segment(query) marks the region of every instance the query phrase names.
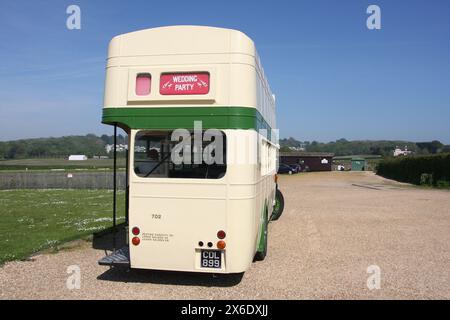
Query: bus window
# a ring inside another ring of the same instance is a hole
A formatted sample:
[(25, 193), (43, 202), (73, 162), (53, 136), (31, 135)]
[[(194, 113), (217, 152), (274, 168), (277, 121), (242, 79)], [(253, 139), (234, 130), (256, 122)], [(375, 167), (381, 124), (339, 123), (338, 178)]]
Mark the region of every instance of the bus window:
[(178, 141), (171, 141), (171, 131), (141, 131), (136, 134), (134, 148), (134, 171), (139, 177), (154, 178), (184, 178), (207, 179), (220, 179), (226, 174), (226, 136), (222, 131), (222, 145), (223, 159), (222, 163), (216, 163), (208, 164), (203, 161), (203, 156), (201, 163), (193, 163), (197, 152), (202, 153), (211, 142), (207, 141), (202, 141), (202, 150), (196, 150), (192, 147), (194, 143), (192, 135), (191, 144), (191, 154), (190, 156), (191, 162), (187, 163), (176, 164), (172, 162), (171, 153)]

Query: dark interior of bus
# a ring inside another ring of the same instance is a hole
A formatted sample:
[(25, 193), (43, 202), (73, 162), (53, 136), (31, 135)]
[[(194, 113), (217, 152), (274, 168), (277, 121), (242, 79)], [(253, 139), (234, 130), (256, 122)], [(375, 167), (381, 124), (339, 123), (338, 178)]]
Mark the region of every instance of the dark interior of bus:
[[(221, 143), (217, 146), (221, 147), (220, 161), (215, 161), (209, 164), (203, 158), (203, 152), (212, 141), (202, 141), (202, 148), (198, 151), (194, 146), (194, 139), (191, 139), (191, 144), (188, 150), (191, 154), (186, 158), (190, 161), (184, 161), (180, 163), (174, 163), (171, 156), (175, 146), (179, 141), (171, 140), (172, 132), (141, 131), (136, 136), (134, 150), (134, 171), (139, 177), (152, 178), (181, 178), (204, 179), (220, 179), (226, 174), (226, 135), (221, 131), (222, 138)], [(217, 155), (215, 149), (211, 151), (211, 156), (215, 158)], [(201, 161), (193, 161), (199, 156)]]

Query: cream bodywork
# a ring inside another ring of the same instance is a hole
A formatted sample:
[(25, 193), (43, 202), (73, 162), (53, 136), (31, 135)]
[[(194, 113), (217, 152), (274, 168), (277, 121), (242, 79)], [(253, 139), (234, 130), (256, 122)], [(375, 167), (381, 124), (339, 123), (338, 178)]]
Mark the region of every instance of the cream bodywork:
[[(257, 160), (244, 163), (229, 159), (240, 157), (256, 147), (259, 135), (256, 130), (233, 130), (225, 129), (227, 140), (227, 172), (222, 179), (142, 178), (134, 173), (134, 152), (129, 152), (129, 239), (133, 237), (130, 230), (135, 226), (140, 228), (140, 244), (136, 246), (130, 244), (130, 260), (132, 268), (224, 273), (242, 272), (248, 269), (252, 262), (258, 246), (265, 204), (270, 217), (272, 210), (275, 191), (274, 173), (277, 146), (267, 143), (270, 148), (259, 148), (255, 151)], [(275, 128), (275, 102), (265, 77), (253, 41), (240, 31), (219, 28), (191, 26), (176, 26), (144, 30), (117, 36), (110, 41), (106, 72), (104, 108), (136, 108), (237, 106), (257, 109), (271, 128)], [(159, 81), (161, 73), (172, 72), (206, 72), (210, 73), (210, 92), (204, 95), (194, 95), (164, 96), (159, 93)], [(217, 233), (220, 229), (226, 231), (226, 247), (222, 252), (222, 269), (200, 268), (200, 253), (199, 240), (204, 243), (203, 249), (210, 249), (205, 245), (211, 241), (216, 249)], [(135, 80), (138, 73), (151, 73), (151, 92), (149, 96), (137, 96), (135, 92)], [(128, 129), (130, 150), (134, 150), (134, 142), (137, 129)]]
[[(270, 217), (274, 198), (275, 184), (272, 171), (268, 170), (265, 176), (261, 175), (261, 164), (254, 163), (258, 156), (247, 150), (255, 150), (258, 134), (255, 130), (223, 130), (227, 137), (227, 156), (229, 160), (225, 176), (220, 179), (143, 178), (136, 175), (133, 169), (133, 153), (130, 153), (130, 229), (136, 225), (141, 231), (141, 242), (138, 246), (130, 245), (131, 267), (167, 270), (233, 273), (247, 271), (257, 250), (265, 204)], [(209, 248), (205, 245), (211, 241), (214, 245), (212, 249), (216, 249), (217, 233), (220, 229), (226, 231), (226, 248), (222, 252), (222, 269), (200, 268), (200, 250)], [(133, 142), (137, 131), (132, 129), (131, 139)], [(202, 248), (197, 244), (201, 241), (205, 244)]]
[[(125, 106), (148, 108), (155, 107), (188, 106), (244, 106), (258, 109), (271, 128), (276, 128), (275, 117), (275, 103), (272, 93), (265, 77), (253, 41), (243, 33), (235, 30), (209, 27), (189, 26), (173, 26), (144, 30), (117, 36), (112, 39), (109, 45), (105, 84), (104, 108), (121, 108)], [(210, 92), (205, 95), (191, 95), (167, 96), (159, 94), (159, 80), (161, 73), (174, 72), (191, 72), (193, 71), (205, 71), (210, 73)], [(147, 73), (152, 75), (150, 96), (137, 96), (135, 92), (135, 80), (137, 73)]]

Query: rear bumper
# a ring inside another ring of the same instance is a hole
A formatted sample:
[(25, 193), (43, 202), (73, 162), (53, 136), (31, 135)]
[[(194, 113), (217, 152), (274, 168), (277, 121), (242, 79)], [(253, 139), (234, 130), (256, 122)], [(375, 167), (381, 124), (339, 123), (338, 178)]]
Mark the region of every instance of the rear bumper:
[[(197, 265), (195, 268), (189, 269), (165, 268), (158, 267), (152, 268), (148, 266), (131, 266), (129, 246), (126, 246), (102, 258), (98, 262), (98, 264), (104, 266), (110, 266), (126, 268), (146, 269), (153, 270), (174, 271), (185, 272), (206, 273), (225, 274), (229, 274), (240, 273), (244, 272), (248, 269), (248, 265), (237, 270), (231, 270), (225, 267), (220, 269), (205, 268), (201, 268)], [(222, 260), (225, 264), (225, 252), (222, 252)]]

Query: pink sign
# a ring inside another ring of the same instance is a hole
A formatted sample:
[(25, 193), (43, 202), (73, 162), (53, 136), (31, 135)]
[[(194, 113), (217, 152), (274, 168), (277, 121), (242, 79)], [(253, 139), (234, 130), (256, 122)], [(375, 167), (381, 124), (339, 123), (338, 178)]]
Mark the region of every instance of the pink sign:
[(208, 94), (209, 90), (209, 73), (205, 72), (199, 73), (180, 73), (162, 74), (160, 80), (160, 94), (165, 95), (179, 95)]

